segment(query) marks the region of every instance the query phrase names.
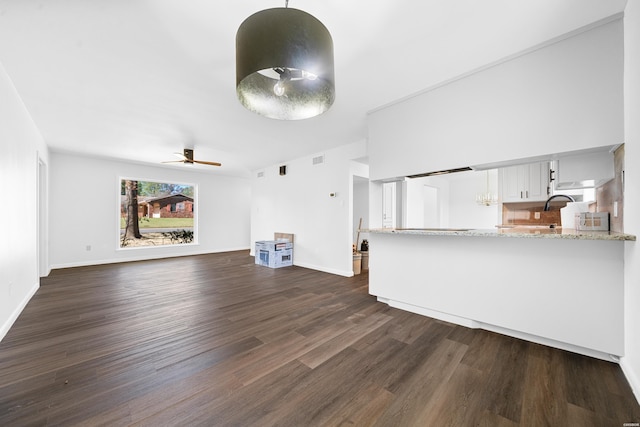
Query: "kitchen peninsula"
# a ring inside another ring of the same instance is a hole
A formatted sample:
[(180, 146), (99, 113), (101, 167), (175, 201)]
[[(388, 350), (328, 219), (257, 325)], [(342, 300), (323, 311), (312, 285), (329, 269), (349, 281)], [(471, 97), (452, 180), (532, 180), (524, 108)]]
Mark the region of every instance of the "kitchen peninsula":
[[(403, 223), (397, 201), (403, 180), (431, 177), (468, 168), (478, 171), (554, 161), (604, 151), (625, 142), (624, 109), (624, 31), (622, 19), (616, 18), (562, 37), (454, 80), (433, 87), (397, 103), (372, 111), (368, 116), (368, 139), (370, 227)], [(624, 324), (625, 249), (633, 245), (634, 236), (611, 233), (572, 233), (566, 230), (392, 230), (369, 230), (369, 293), (391, 306), (470, 327), (480, 328), (608, 360), (617, 360), (625, 351)], [(503, 193), (502, 202), (512, 203), (531, 194), (544, 198), (544, 186), (525, 188), (519, 183)], [(522, 184), (536, 182), (541, 169), (521, 168)], [(624, 188), (621, 184), (619, 199), (607, 200), (603, 212), (615, 213), (615, 202), (623, 200)], [(382, 191), (396, 182), (396, 193)], [(395, 214), (396, 222), (383, 222), (389, 214)], [(442, 200), (450, 195), (442, 186)], [(495, 220), (509, 226), (510, 221)]]
[(381, 301), (398, 308), (469, 327), (480, 328), (608, 360), (616, 359), (623, 354), (623, 265), (625, 240), (635, 240), (635, 236), (621, 233), (599, 232), (578, 232), (567, 229), (533, 229), (481, 230), (451, 229), (373, 229), (369, 231), (370, 250), (369, 292)]

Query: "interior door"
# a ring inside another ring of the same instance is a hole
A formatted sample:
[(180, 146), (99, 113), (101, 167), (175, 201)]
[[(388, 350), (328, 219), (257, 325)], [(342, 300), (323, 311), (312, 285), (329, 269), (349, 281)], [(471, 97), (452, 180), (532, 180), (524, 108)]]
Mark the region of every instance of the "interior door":
[(392, 182), (390, 183), (383, 183), (383, 228), (391, 228), (395, 227), (396, 198), (396, 184)]

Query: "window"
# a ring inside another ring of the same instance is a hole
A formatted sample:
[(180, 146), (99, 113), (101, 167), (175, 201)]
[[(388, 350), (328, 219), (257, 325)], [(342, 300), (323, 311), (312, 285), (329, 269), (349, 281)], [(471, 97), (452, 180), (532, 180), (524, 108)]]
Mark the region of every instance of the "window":
[(119, 248), (148, 247), (188, 244), (196, 241), (195, 228), (195, 185), (157, 182), (123, 178), (120, 182), (120, 219)]

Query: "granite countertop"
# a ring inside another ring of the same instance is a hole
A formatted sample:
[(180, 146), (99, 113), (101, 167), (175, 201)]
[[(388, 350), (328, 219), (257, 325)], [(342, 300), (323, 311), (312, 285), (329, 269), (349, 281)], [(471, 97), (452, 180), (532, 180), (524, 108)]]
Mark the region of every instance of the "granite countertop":
[(541, 227), (526, 227), (512, 227), (492, 229), (473, 229), (451, 228), (384, 228), (364, 230), (360, 231), (376, 234), (396, 234), (413, 235), (436, 236), (453, 236), (486, 237), (525, 238), (563, 239), (586, 240), (603, 240), (636, 241), (635, 235), (606, 231), (578, 231), (574, 229), (570, 229)]

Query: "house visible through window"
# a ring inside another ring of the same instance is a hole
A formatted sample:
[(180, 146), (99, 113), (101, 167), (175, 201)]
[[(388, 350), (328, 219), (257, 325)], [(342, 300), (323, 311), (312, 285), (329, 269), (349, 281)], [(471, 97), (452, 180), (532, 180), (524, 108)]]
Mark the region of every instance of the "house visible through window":
[(120, 235), (119, 239), (121, 248), (187, 244), (196, 241), (195, 228), (195, 185), (165, 183), (132, 179), (121, 179), (120, 188)]

